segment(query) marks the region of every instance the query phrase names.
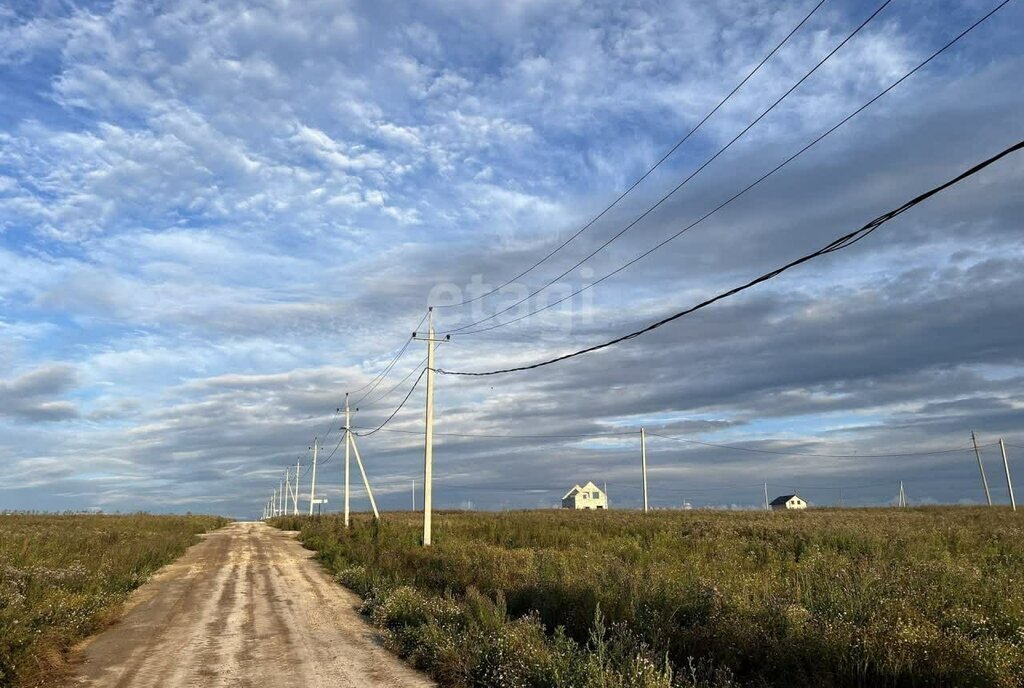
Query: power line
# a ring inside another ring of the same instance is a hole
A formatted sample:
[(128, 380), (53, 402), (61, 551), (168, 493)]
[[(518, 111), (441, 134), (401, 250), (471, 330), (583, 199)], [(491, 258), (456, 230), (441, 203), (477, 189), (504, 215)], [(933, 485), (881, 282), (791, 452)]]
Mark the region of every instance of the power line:
[[(962, 447), (930, 451), (880, 454), (834, 454), (762, 449), (731, 444), (710, 442), (662, 434), (648, 431), (647, 435), (664, 439), (710, 447), (784, 456), (800, 456), (830, 458), (891, 458), (938, 455), (971, 451), (973, 447)], [(501, 439), (580, 439), (610, 437), (630, 437), (638, 435), (637, 430), (589, 433), (565, 434), (503, 434), (479, 433), (434, 432), (439, 436), (466, 438)], [(392, 428), (384, 428), (384, 432), (415, 435), (420, 435), (423, 431)], [(763, 438), (756, 441), (767, 442), (780, 442), (786, 440)], [(980, 448), (995, 446), (999, 443), (996, 442), (978, 446)]]
[(416, 380), (403, 400), (395, 410), (390, 415), (386, 420), (374, 429), (367, 432), (353, 433), (354, 435), (363, 437), (372, 435), (381, 430), (387, 425), (404, 406), (409, 399), (423, 377), (427, 370), (425, 367), (420, 373)]
[(509, 311), (527, 301), (554, 284), (590, 259), (634, 227), (677, 192), (715, 160), (724, 153), (793, 92), (873, 20), (893, 0), (886, 0), (870, 15), (783, 94), (728, 142), (666, 194), (627, 225), (582, 259), (538, 289), (502, 310), (474, 322), (446, 331), (453, 334), (476, 326), (493, 319)]
[[(802, 456), (828, 458), (894, 458), (903, 457), (926, 456), (972, 451), (972, 447), (966, 447), (933, 451), (881, 454), (828, 454), (805, 452), (762, 449), (729, 444), (707, 442), (686, 438), (664, 435), (648, 431), (647, 435), (675, 441), (711, 447), (756, 453), (786, 456)], [(990, 444), (982, 446), (993, 446)]]
[(926, 200), (974, 175), (1008, 155), (1024, 148), (1024, 139), (974, 166), (952, 179), (908, 201), (901, 206), (875, 218), (858, 229), (840, 237), (818, 250), (803, 256), (744, 284), (717, 295), (696, 305), (665, 318), (643, 328), (600, 344), (533, 364), (482, 372), (451, 371), (436, 369), (440, 374), (466, 376), (488, 376), (539, 368), (609, 347), (641, 336), (683, 317), (776, 277), (792, 268), (819, 257), (849, 247), (867, 236), (879, 227)]
[(952, 46), (1007, 4), (1010, 0), (1003, 1), (912, 69), (795, 153), (741, 190), (693, 222), (621, 266), (594, 281), (551, 303), (545, 305), (513, 319), (489, 326), (462, 332), (463, 336), (488, 332), (520, 321), (556, 306), (598, 285), (625, 270), (703, 222), (737, 200), (785, 167), (858, 115)]
[[(357, 394), (368, 387), (372, 387), (356, 401), (356, 405), (376, 388), (405, 352), (412, 341), (411, 335), (405, 342), (396, 355), (386, 367), (372, 379), (361, 387), (349, 393), (353, 395)], [(414, 331), (419, 329), (426, 317), (425, 314), (412, 329)]]
[[(632, 430), (628, 431), (594, 433), (530, 435), (508, 434), (466, 433), (439, 432), (435, 431), (433, 435), (442, 436), (474, 438), (515, 439), (571, 439), (637, 435), (638, 431)], [(422, 431), (407, 430), (388, 428), (387, 432), (422, 435)]]
[(382, 401), (388, 397), (403, 384), (422, 367), (426, 364), (427, 359), (425, 356), (406, 376), (382, 395), (367, 403), (371, 406)]
[(772, 56), (786, 44), (789, 40), (816, 12), (827, 0), (820, 0), (810, 11), (740, 82), (682, 138), (675, 143), (671, 148), (607, 206), (567, 239), (525, 270), (498, 286), (484, 293), (456, 304), (441, 305), (437, 308), (459, 307), (480, 300), (498, 292), (531, 272), (549, 259), (591, 227), (643, 182), (684, 144), (761, 69)]
[(412, 341), (411, 335), (405, 342), (396, 355), (390, 362), (375, 378), (368, 390), (352, 403), (356, 406), (380, 385), (398, 361), (405, 353)]

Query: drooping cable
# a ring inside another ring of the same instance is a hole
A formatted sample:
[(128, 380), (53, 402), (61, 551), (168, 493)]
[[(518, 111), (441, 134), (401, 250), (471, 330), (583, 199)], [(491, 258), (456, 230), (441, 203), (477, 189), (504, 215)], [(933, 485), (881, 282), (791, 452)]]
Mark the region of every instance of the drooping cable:
[(512, 319), (492, 325), (462, 332), (462, 337), (491, 331), (518, 322), (554, 307), (592, 288), (629, 268), (719, 212), (775, 174), (854, 118), (918, 71), (923, 68), (1006, 5), (1010, 0), (1003, 1), (958, 34), (920, 63), (862, 105), (786, 159), (741, 190), (693, 222), (634, 258), (598, 279), (552, 302)]
[(367, 432), (351, 433), (356, 436), (363, 437), (372, 435), (382, 430), (397, 414), (404, 406), (409, 399), (428, 369), (424, 368), (420, 373), (416, 380), (403, 400), (394, 411), (390, 414), (386, 420), (375, 428)]
[(467, 376), (488, 376), (534, 369), (546, 366), (606, 348), (641, 336), (672, 322), (776, 277), (793, 268), (821, 256), (847, 248), (873, 232), (880, 226), (930, 198), (974, 175), (1007, 156), (1024, 148), (1024, 139), (974, 166), (950, 180), (908, 201), (901, 206), (879, 216), (857, 229), (842, 236), (825, 246), (745, 283), (640, 329), (600, 344), (532, 364), (482, 372), (451, 371), (436, 369), (440, 374)]

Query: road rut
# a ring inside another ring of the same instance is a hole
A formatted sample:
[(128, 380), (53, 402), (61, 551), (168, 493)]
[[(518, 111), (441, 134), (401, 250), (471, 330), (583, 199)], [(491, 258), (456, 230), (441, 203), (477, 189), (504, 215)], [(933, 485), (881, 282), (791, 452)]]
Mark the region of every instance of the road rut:
[(356, 611), (359, 599), (330, 579), (292, 535), (259, 523), (236, 523), (212, 533), (136, 591), (122, 620), (81, 647), (77, 672), (68, 687), (121, 688), (181, 688), (190, 687), (277, 688), (316, 685), (346, 687), (426, 687), (436, 685), (382, 648), (377, 634)]

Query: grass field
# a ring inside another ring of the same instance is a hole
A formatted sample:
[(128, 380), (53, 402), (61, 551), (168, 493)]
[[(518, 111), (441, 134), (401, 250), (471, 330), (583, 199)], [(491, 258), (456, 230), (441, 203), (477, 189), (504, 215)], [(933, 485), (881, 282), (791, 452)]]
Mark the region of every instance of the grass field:
[(225, 524), (226, 520), (214, 517), (129, 515), (125, 516), (55, 516), (0, 515), (0, 686), (51, 686), (63, 668), (68, 651), (76, 642), (107, 624), (128, 594), (160, 567), (178, 557), (200, 534)]
[(361, 514), (348, 532), (337, 517), (277, 519), (278, 527), (301, 528), (301, 538), (342, 581), (364, 597), (364, 610), (387, 631), (392, 648), (447, 686), (634, 686), (1024, 686), (1024, 516), (1003, 509), (930, 508), (893, 510), (813, 510), (805, 513), (667, 512), (572, 512), (442, 513), (434, 516), (434, 547), (419, 548), (419, 515), (388, 513), (378, 526)]

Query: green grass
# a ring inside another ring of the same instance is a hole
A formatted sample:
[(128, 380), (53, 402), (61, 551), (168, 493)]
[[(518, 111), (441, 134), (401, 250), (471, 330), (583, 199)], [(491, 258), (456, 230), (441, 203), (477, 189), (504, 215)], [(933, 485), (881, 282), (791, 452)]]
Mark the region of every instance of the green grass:
[(442, 513), (434, 516), (434, 547), (419, 548), (420, 520), (416, 514), (388, 514), (378, 526), (361, 514), (348, 532), (338, 518), (276, 520), (278, 527), (301, 528), (301, 539), (347, 585), (364, 597), (364, 610), (387, 631), (392, 648), (447, 686), (878, 686), (1024, 686), (1024, 517), (1004, 509), (933, 508), (892, 510), (814, 510), (803, 513), (657, 512), (574, 512)]
[(71, 646), (108, 623), (128, 594), (162, 566), (176, 559), (200, 534), (228, 523), (224, 518), (195, 516), (153, 516), (140, 514), (121, 516), (0, 515), (0, 686), (52, 686), (63, 669)]

